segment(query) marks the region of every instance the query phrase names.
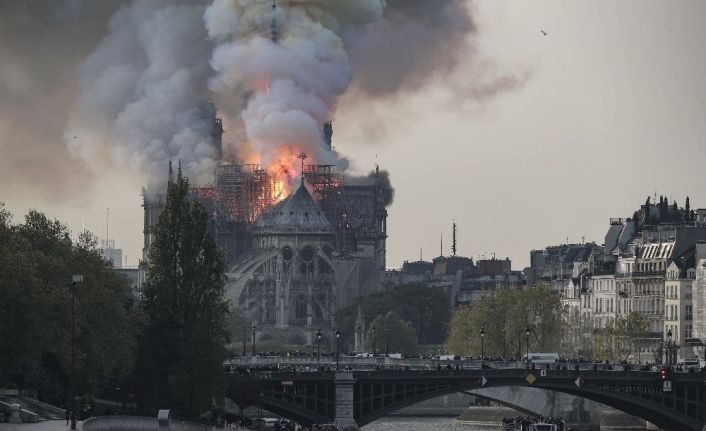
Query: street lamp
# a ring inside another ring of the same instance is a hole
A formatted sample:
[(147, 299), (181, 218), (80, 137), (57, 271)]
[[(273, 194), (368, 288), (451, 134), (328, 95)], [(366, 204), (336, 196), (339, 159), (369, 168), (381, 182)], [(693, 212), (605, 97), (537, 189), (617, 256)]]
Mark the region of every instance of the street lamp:
[(336, 345), (336, 370), (339, 370), (339, 344), (340, 332), (338, 329), (335, 331)]
[(247, 335), (247, 331), (248, 327), (247, 326), (243, 326), (243, 339), (242, 356), (245, 357), (247, 352), (246, 347)]
[(672, 365), (672, 352), (673, 348), (672, 343), (672, 335), (671, 327), (668, 331), (667, 336), (667, 365), (670, 366)]
[(377, 327), (373, 326), (372, 331), (372, 354), (374, 358), (376, 355), (376, 328)]
[(254, 325), (252, 325), (252, 356), (254, 357), (256, 354), (256, 326)]
[(387, 324), (385, 327), (385, 356), (388, 357), (389, 357), (389, 328)]
[(529, 368), (529, 337), (531, 330), (529, 326), (527, 326), (526, 329), (525, 333), (526, 335), (526, 360), (527, 368)]
[(320, 370), (320, 353), (319, 355), (320, 347), (320, 343), (322, 335), (319, 329), (316, 334), (317, 340), (317, 370)]
[(484, 371), (484, 340), (485, 332), (484, 327), (482, 327), (480, 332), (481, 342), (481, 367)]
[(71, 377), (69, 394), (70, 393), (71, 430), (76, 430), (76, 424), (74, 400), (75, 382), (75, 347), (76, 343), (75, 330), (75, 289), (78, 284), (82, 283), (83, 279), (82, 275), (73, 275), (70, 287), (72, 302), (72, 340), (71, 363)]
[(360, 325), (356, 325), (355, 339), (355, 343), (354, 350), (358, 351), (358, 347), (359, 348), (364, 351), (365, 350), (364, 345), (364, 335), (362, 329)]
[(503, 347), (503, 360), (505, 360), (506, 356), (506, 330), (504, 329), (502, 329)]

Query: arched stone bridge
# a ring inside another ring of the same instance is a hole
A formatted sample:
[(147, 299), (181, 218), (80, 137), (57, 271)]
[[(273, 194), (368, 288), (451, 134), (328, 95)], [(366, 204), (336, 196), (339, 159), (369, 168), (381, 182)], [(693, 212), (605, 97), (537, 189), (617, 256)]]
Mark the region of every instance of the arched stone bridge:
[(397, 410), (442, 395), (485, 387), (527, 386), (566, 393), (596, 401), (649, 421), (663, 429), (706, 431), (706, 374), (694, 373), (673, 373), (669, 375), (672, 391), (663, 391), (658, 373), (629, 371), (592, 371), (507, 369), (473, 370), (412, 371), (371, 371), (300, 373), (278, 373), (264, 372), (252, 374), (227, 373), (226, 396), (240, 404), (257, 406), (303, 423), (335, 423), (341, 429), (356, 429)]

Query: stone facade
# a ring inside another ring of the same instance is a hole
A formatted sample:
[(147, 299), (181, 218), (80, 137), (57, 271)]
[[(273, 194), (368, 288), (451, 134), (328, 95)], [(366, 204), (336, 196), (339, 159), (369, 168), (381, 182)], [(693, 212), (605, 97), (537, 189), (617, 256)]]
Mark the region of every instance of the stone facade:
[[(374, 223), (370, 230), (375, 234), (340, 238), (346, 234), (330, 221), (303, 179), (296, 192), (259, 218), (251, 228), (252, 247), (229, 267), (226, 295), (233, 303), (238, 305), (255, 324), (258, 343), (270, 340), (282, 345), (312, 345), (318, 343), (326, 349), (332, 346), (335, 328), (334, 313), (339, 308), (351, 304), (356, 297), (377, 292), (381, 287), (384, 259), (385, 215), (378, 231)], [(340, 247), (348, 238), (348, 246)], [(378, 220), (377, 215), (373, 213), (373, 219)]]

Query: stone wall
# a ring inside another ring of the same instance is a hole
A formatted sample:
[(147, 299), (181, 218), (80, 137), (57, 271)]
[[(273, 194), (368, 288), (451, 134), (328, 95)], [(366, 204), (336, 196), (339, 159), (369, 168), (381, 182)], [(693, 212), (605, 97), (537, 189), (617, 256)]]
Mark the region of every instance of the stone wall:
[[(158, 422), (157, 418), (147, 417), (119, 416), (105, 416), (91, 418), (82, 423), (82, 431), (157, 431), (158, 427)], [(211, 426), (201, 424), (171, 420), (171, 431), (209, 431)]]

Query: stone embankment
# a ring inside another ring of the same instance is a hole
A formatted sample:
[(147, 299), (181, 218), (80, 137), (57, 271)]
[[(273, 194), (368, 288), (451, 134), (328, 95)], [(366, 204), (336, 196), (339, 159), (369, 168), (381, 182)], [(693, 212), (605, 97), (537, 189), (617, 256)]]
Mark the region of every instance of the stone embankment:
[[(116, 416), (103, 416), (91, 418), (83, 422), (82, 427), (82, 431), (154, 431), (158, 429), (158, 419), (150, 417)], [(212, 427), (208, 425), (181, 421), (171, 420), (170, 431), (210, 431)]]

